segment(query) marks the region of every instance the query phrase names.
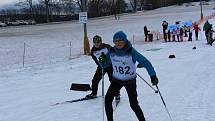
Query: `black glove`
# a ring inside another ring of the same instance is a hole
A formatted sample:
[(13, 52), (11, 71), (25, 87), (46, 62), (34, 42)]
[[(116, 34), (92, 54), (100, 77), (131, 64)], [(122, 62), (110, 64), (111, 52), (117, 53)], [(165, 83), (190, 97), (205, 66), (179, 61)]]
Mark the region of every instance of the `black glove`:
[(137, 68), (141, 68), (143, 67), (139, 64), (137, 64)]
[(151, 81), (152, 85), (157, 85), (159, 81), (158, 80), (157, 76), (156, 75), (152, 75), (154, 76), (151, 76)]
[(104, 53), (103, 51), (98, 59), (100, 63), (103, 63), (106, 59), (106, 55)]

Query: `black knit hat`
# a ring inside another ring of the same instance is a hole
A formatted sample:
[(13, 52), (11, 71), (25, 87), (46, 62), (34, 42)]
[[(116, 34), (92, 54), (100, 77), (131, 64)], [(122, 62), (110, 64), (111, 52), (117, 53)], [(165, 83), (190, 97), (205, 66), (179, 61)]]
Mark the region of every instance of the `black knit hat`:
[(93, 43), (101, 42), (102, 44), (102, 39), (99, 35), (95, 35), (93, 38)]

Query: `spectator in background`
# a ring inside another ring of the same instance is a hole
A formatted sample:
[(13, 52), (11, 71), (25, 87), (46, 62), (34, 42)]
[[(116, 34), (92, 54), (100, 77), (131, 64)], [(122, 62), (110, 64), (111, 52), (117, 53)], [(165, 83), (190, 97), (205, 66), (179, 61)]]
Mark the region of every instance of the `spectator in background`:
[(210, 24), (208, 35), (208, 43), (206, 44), (210, 44), (212, 46), (213, 41), (214, 43), (213, 35), (213, 31), (214, 33), (212, 26), (212, 24)]
[(187, 33), (189, 28), (187, 25), (184, 25), (183, 28), (184, 34), (185, 36), (183, 37), (188, 37)]
[(192, 41), (192, 30), (189, 26), (188, 31), (189, 34), (188, 41)]
[(199, 24), (195, 23), (193, 25), (193, 29), (195, 32), (195, 39), (198, 40), (198, 32), (201, 31), (201, 30), (198, 25)]
[(149, 32), (147, 28), (145, 24), (144, 29), (145, 41), (146, 43), (148, 40), (148, 34), (150, 31)]
[(176, 31), (177, 41), (180, 42), (180, 28), (178, 28), (174, 31)]
[(173, 29), (172, 32), (172, 41), (175, 42), (177, 40), (175, 39), (176, 33), (176, 29)]
[(183, 28), (180, 28), (180, 41), (183, 42), (183, 36), (184, 32)]
[(168, 36), (168, 42), (172, 41), (171, 40), (171, 33), (169, 29), (167, 34)]
[(207, 21), (209, 20), (207, 20), (204, 25), (203, 27), (203, 31), (205, 31), (205, 35), (207, 42), (208, 45), (209, 36), (209, 32), (211, 28), (211, 24)]
[(167, 34), (168, 22), (164, 21), (163, 21), (162, 25), (163, 29), (163, 36), (166, 43), (167, 41)]

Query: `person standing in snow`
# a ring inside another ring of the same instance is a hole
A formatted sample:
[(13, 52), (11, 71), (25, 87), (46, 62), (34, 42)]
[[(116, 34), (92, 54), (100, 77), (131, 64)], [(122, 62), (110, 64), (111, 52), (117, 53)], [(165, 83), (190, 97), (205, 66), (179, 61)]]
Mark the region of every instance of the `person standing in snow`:
[(200, 30), (201, 32), (201, 30), (198, 25), (199, 24), (195, 23), (193, 25), (193, 29), (195, 32), (195, 39), (198, 40), (198, 34)]
[(179, 37), (180, 35), (180, 41), (183, 42), (183, 36), (184, 32), (183, 28), (180, 28), (180, 32)]
[(174, 31), (176, 32), (177, 41), (180, 42), (180, 28), (178, 28)]
[(145, 41), (146, 43), (148, 40), (148, 33), (150, 32), (145, 25), (144, 28)]
[[(93, 60), (94, 60), (97, 65), (97, 69), (92, 80), (92, 86), (91, 84), (92, 92), (93, 93), (86, 95), (86, 98), (92, 99), (97, 97), (98, 85), (100, 81), (101, 80), (103, 75), (102, 74), (102, 68), (98, 60), (99, 56), (101, 56), (101, 53), (103, 53), (107, 54), (109, 51), (111, 47), (110, 45), (103, 43), (102, 42), (102, 38), (99, 36), (97, 35), (93, 37), (93, 41), (94, 45), (91, 50), (91, 56)], [(104, 74), (107, 73), (109, 78), (110, 83), (112, 79), (112, 69), (111, 62), (107, 62), (106, 66), (103, 67), (104, 71)], [(120, 97), (119, 91), (116, 95), (116, 98), (120, 98), (119, 95)]]
[(168, 42), (171, 42), (171, 33), (169, 29), (167, 33)]
[(205, 31), (205, 35), (207, 42), (208, 45), (209, 43), (208, 44), (209, 41), (209, 32), (211, 28), (211, 24), (207, 21), (209, 20), (207, 20), (204, 25), (203, 27), (203, 31)]
[(189, 26), (188, 31), (189, 34), (188, 41), (192, 41), (192, 30)]
[(162, 25), (163, 29), (163, 36), (166, 43), (167, 41), (167, 34), (168, 22), (164, 21), (163, 21)]
[(213, 41), (214, 43), (213, 34), (214, 30), (213, 29), (212, 24), (210, 24), (210, 26), (208, 34), (208, 45), (209, 43), (212, 47)]
[(114, 34), (113, 39), (114, 47), (112, 47), (107, 55), (100, 56), (100, 61), (101, 63), (105, 63), (107, 61), (111, 61), (113, 69), (112, 80), (112, 81), (107, 91), (105, 98), (105, 107), (107, 119), (107, 121), (113, 121), (113, 110), (112, 103), (115, 95), (119, 92), (122, 87), (126, 87), (125, 88), (127, 92), (130, 104), (131, 109), (134, 111), (139, 121), (145, 121), (145, 118), (142, 110), (138, 103), (137, 97), (136, 82), (136, 67), (135, 63), (139, 61), (138, 67), (145, 67), (147, 71), (151, 78), (151, 82), (154, 86), (158, 84), (158, 79), (156, 75), (156, 73), (151, 63), (142, 55), (133, 48), (130, 42), (127, 38), (127, 36), (123, 31), (119, 31)]

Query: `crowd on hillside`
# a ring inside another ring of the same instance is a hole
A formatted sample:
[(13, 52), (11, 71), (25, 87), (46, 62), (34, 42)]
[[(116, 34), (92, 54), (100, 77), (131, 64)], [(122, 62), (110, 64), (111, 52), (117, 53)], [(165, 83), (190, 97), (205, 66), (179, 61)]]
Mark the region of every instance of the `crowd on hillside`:
[[(165, 42), (178, 42), (189, 41), (193, 41), (193, 35), (195, 35), (195, 39), (196, 41), (199, 40), (199, 31), (201, 31), (201, 29), (197, 23), (191, 21), (183, 22), (177, 21), (173, 24), (169, 25), (169, 23), (168, 22), (164, 20), (162, 23), (162, 32), (163, 38)], [(209, 23), (209, 21), (206, 21), (203, 26), (203, 31), (205, 31), (205, 36), (208, 44), (212, 46), (213, 40), (214, 42), (213, 34), (214, 30), (213, 32), (212, 24)], [(152, 41), (151, 36), (149, 33), (150, 32), (147, 27), (148, 26), (144, 26), (144, 29), (145, 41)]]

